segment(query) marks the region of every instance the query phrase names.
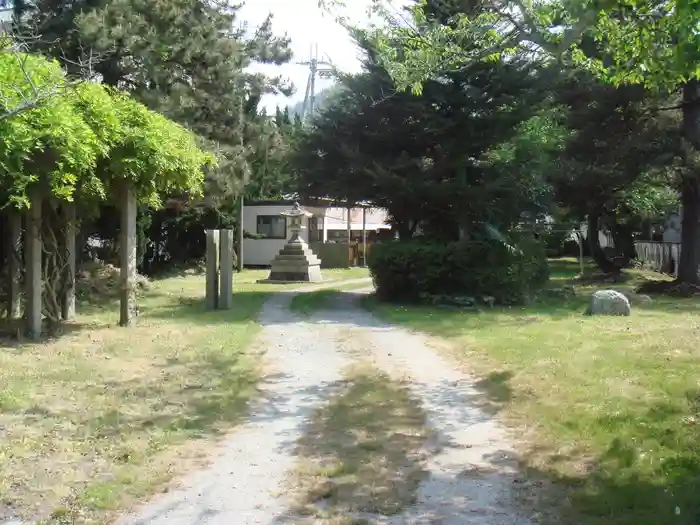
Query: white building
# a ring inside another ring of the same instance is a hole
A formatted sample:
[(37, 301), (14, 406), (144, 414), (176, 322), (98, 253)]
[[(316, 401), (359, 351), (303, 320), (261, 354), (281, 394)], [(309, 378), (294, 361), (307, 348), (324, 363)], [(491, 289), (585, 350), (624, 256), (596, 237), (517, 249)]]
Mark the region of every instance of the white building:
[[(301, 207), (311, 213), (311, 217), (303, 218), (301, 236), (308, 244), (323, 243), (347, 243), (349, 238), (361, 244), (364, 230), (369, 242), (379, 231), (387, 231), (391, 229), (386, 211), (374, 208), (347, 208), (325, 205), (321, 200)], [(243, 262), (245, 266), (267, 266), (284, 245), (291, 235), (288, 222), (280, 213), (291, 208), (295, 201), (259, 201), (246, 204), (243, 211), (243, 229), (247, 234), (243, 242)]]
[(11, 22), (13, 14), (12, 4), (11, 0), (0, 0), (0, 34), (4, 33), (4, 25)]

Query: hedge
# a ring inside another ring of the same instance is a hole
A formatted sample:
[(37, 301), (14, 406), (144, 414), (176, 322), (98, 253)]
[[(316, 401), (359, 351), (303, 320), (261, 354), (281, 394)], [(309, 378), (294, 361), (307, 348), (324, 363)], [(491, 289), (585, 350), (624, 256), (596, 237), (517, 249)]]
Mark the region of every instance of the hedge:
[(495, 240), (465, 241), (443, 244), (418, 241), (381, 243), (373, 246), (368, 258), (368, 265), (375, 285), (378, 299), (385, 301), (417, 302), (436, 299), (436, 297), (473, 298), (475, 302), (491, 302), (495, 304), (520, 304), (528, 301), (550, 278), (544, 245), (526, 237), (514, 247)]

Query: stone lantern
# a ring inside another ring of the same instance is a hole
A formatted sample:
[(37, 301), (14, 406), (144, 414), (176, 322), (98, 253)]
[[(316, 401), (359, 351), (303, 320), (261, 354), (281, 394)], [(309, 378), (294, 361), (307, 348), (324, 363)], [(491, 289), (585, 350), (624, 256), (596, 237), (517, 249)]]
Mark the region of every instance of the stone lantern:
[(292, 209), (280, 212), (281, 216), (287, 217), (290, 222), (289, 225), (292, 235), (290, 242), (298, 238), (302, 228), (302, 218), (312, 216), (311, 212), (301, 209), (299, 202), (295, 202)]
[(310, 212), (302, 209), (296, 202), (291, 209), (279, 213), (288, 219), (291, 232), (291, 236), (285, 245), (272, 261), (270, 274), (266, 282), (318, 282), (323, 280), (320, 269), (320, 261), (300, 235), (303, 218), (313, 216)]

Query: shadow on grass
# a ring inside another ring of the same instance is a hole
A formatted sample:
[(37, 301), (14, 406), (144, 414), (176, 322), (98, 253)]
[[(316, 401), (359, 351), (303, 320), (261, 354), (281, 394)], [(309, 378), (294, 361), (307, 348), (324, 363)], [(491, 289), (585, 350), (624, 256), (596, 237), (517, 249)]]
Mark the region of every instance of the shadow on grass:
[[(700, 522), (700, 453), (696, 428), (683, 429), (681, 424), (668, 424), (676, 416), (680, 422), (683, 417), (676, 408), (668, 404), (661, 403), (651, 405), (644, 414), (619, 414), (603, 417), (595, 424), (609, 428), (609, 441), (605, 452), (586, 461), (586, 474), (581, 476), (565, 476), (560, 474), (557, 465), (573, 458), (551, 455), (550, 468), (533, 472), (539, 477), (544, 476), (565, 492), (571, 503), (570, 507), (564, 509), (563, 522), (585, 525), (695, 525)], [(656, 445), (665, 448), (665, 457), (651, 464), (649, 454)], [(541, 456), (548, 451), (533, 449), (529, 454)], [(527, 463), (527, 453), (522, 459)]]
[(344, 516), (360, 513), (394, 514), (414, 503), (419, 483), (424, 475), (421, 461), (427, 433), (425, 415), (416, 401), (412, 399), (406, 388), (370, 368), (353, 371), (339, 393), (332, 397), (329, 403), (314, 413), (295, 451), (302, 461), (296, 473), (300, 512), (312, 515), (322, 509), (324, 516)]
[[(562, 454), (560, 446), (568, 444), (548, 445), (534, 444), (519, 455), (524, 477), (514, 486), (522, 500), (530, 502), (542, 520), (537, 523), (552, 525), (562, 523), (582, 525), (697, 525), (700, 520), (700, 438), (693, 417), (700, 416), (700, 389), (686, 392), (688, 410), (683, 410), (669, 402), (652, 403), (641, 413), (624, 411), (600, 416), (589, 424), (599, 428), (587, 431), (607, 436), (607, 443), (599, 448), (605, 451), (593, 457), (589, 451), (577, 451), (576, 456)], [(477, 382), (476, 386), (502, 406), (510, 402), (518, 394), (510, 383), (511, 374), (507, 372), (492, 372)], [(571, 465), (576, 465), (580, 475), (562, 474), (571, 471)], [(530, 426), (537, 426), (537, 421), (532, 421)], [(651, 461), (655, 454), (657, 461)], [(496, 468), (497, 462), (491, 461)]]
[(514, 374), (510, 371), (496, 371), (489, 374), (475, 383), (474, 387), (485, 395), (489, 402), (493, 403), (497, 407), (510, 402), (514, 396), (513, 388), (509, 385), (509, 381), (513, 378)]

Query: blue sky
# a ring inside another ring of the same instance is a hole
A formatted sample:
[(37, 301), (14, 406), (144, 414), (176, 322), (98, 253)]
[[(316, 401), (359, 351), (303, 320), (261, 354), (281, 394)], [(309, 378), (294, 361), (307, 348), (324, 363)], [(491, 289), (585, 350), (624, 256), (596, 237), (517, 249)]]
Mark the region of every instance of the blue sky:
[[(311, 46), (318, 44), (319, 59), (327, 55), (335, 66), (346, 72), (355, 72), (360, 70), (360, 63), (358, 59), (358, 50), (343, 28), (334, 21), (333, 16), (319, 8), (317, 0), (249, 0), (240, 11), (242, 19), (247, 21), (251, 28), (260, 24), (270, 12), (274, 15), (273, 26), (276, 34), (287, 34), (291, 39), (291, 46), (295, 56), (292, 62), (308, 59)], [(293, 82), (296, 88), (295, 94), (291, 98), (270, 96), (263, 100), (263, 105), (271, 111), (278, 104), (282, 106), (303, 100), (308, 74), (308, 67), (292, 63), (279, 67), (263, 66), (254, 68), (275, 74), (282, 74)], [(366, 12), (371, 0), (349, 0), (350, 7), (344, 8), (342, 14), (354, 21), (360, 23), (368, 20)], [(316, 80), (317, 92), (331, 84), (332, 80)]]

